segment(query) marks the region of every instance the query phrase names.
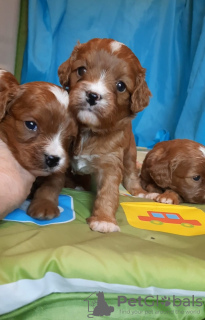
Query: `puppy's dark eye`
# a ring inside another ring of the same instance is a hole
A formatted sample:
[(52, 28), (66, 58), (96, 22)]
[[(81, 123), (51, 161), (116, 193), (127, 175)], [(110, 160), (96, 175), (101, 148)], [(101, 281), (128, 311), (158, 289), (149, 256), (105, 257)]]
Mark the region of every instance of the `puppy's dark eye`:
[(82, 77), (86, 72), (87, 71), (85, 67), (81, 66), (83, 67), (79, 67), (77, 70), (77, 74)]
[(37, 131), (37, 126), (36, 122), (32, 121), (25, 121), (25, 125), (29, 130), (33, 131)]
[(120, 92), (124, 92), (126, 90), (126, 86), (124, 82), (120, 81), (119, 80), (116, 84), (117, 90)]
[(199, 181), (201, 177), (199, 176), (201, 175), (196, 175), (198, 176), (194, 176), (193, 179), (195, 181)]

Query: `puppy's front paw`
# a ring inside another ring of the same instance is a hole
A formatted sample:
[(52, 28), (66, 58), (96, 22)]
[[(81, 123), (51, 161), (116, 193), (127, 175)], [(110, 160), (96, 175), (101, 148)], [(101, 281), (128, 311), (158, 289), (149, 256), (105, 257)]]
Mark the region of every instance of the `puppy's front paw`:
[(33, 200), (28, 208), (27, 213), (30, 216), (35, 219), (42, 220), (50, 220), (54, 218), (59, 216), (60, 212), (58, 207), (57, 207), (55, 203), (49, 200), (44, 200), (46, 199), (41, 200), (37, 199), (39, 200)]
[(144, 197), (147, 199), (156, 200), (156, 198), (161, 194), (157, 193), (149, 193)]
[(136, 197), (142, 198), (146, 198), (147, 194), (148, 194), (147, 191), (143, 190), (145, 189), (139, 188), (134, 190), (133, 190), (131, 194)]
[(146, 198), (146, 194), (144, 193), (140, 193), (136, 195), (135, 196), (135, 197), (142, 198)]
[(95, 219), (92, 219), (92, 217), (88, 219), (88, 223), (91, 230), (100, 232), (104, 233), (115, 232), (119, 232), (120, 230), (119, 226), (116, 224), (111, 222), (103, 221), (99, 221)]
[(177, 195), (173, 194), (170, 193), (169, 195), (163, 194), (158, 195), (155, 200), (156, 202), (168, 204), (173, 204), (178, 205), (180, 203), (179, 199)]

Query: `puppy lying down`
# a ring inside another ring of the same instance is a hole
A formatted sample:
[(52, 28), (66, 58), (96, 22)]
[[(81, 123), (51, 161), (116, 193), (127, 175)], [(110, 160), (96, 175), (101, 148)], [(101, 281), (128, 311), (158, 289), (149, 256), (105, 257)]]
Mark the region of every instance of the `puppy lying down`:
[(0, 70), (0, 219), (2, 219), (10, 212), (21, 205), (30, 192), (33, 183), (37, 176), (46, 176), (62, 174), (66, 170), (68, 163), (68, 155), (67, 148), (69, 145), (71, 137), (75, 134), (75, 122), (69, 117), (68, 110), (68, 93), (59, 87), (52, 84), (40, 82), (36, 82), (20, 85), (12, 74), (4, 70)]
[[(152, 192), (151, 198), (157, 202), (173, 204), (178, 204), (182, 202), (195, 203), (205, 203), (205, 147), (199, 143), (186, 139), (176, 139), (176, 140), (161, 142), (156, 145), (146, 156), (141, 168), (141, 183), (143, 188), (149, 192)], [(157, 192), (154, 196), (153, 192)]]

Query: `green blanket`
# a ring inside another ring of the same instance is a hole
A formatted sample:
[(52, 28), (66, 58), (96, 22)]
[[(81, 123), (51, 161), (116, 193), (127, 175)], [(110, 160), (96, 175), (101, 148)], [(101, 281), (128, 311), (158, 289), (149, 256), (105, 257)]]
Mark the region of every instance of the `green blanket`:
[[(180, 226), (176, 224), (176, 228), (186, 228), (187, 235), (175, 234), (175, 225), (168, 231), (154, 229), (167, 224), (156, 223), (160, 218), (152, 219), (153, 225), (150, 221), (147, 230), (137, 227), (132, 221), (125, 207), (130, 204), (141, 205), (143, 201), (132, 197), (120, 196), (120, 204), (117, 213), (117, 220), (121, 229), (119, 233), (104, 234), (91, 231), (86, 222), (86, 218), (90, 216), (94, 199), (92, 193), (64, 189), (63, 193), (73, 197), (76, 216), (75, 220), (67, 223), (40, 226), (30, 223), (21, 223), (4, 221), (0, 222), (0, 315), (0, 319), (85, 319), (89, 317), (119, 319), (203, 319), (205, 315), (205, 252), (204, 247), (205, 239), (203, 221), (205, 206), (197, 207), (202, 210), (200, 218), (191, 219), (201, 224), (190, 228), (191, 223)], [(106, 303), (106, 308), (111, 310), (110, 315), (98, 316), (93, 313), (96, 306), (100, 306), (99, 291), (103, 296), (101, 302)], [(136, 207), (136, 221), (141, 216), (150, 216)], [(150, 205), (154, 208), (152, 213), (159, 215), (160, 210), (156, 211), (155, 203), (150, 200)], [(193, 228), (200, 230), (199, 235), (193, 235)], [(194, 206), (187, 206), (188, 211)], [(190, 214), (186, 221), (191, 221)], [(183, 213), (180, 213), (184, 220)]]

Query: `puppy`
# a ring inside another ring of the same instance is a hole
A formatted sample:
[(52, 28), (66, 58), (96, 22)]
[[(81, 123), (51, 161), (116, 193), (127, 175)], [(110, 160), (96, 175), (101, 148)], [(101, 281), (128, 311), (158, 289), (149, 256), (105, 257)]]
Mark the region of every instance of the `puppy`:
[[(26, 198), (30, 191), (32, 184), (37, 176), (45, 176), (52, 175), (56, 178), (55, 187), (58, 188), (58, 175), (62, 175), (65, 172), (68, 165), (68, 149), (73, 137), (77, 134), (77, 130), (75, 122), (68, 112), (68, 94), (65, 90), (55, 85), (42, 82), (36, 82), (19, 85), (17, 81), (12, 74), (4, 70), (0, 70), (0, 171), (0, 217), (1, 219), (8, 213), (20, 205)], [(44, 197), (49, 209), (49, 202), (57, 204), (57, 200), (52, 193), (46, 197), (42, 193), (37, 197)], [(47, 179), (47, 190), (49, 193), (49, 179)], [(31, 216), (33, 211), (30, 211)]]
[(155, 147), (147, 154), (143, 163), (140, 175), (142, 187), (149, 192), (156, 192), (156, 195), (152, 194), (151, 198), (158, 202), (173, 204), (178, 204), (182, 202), (195, 203), (205, 203), (205, 147), (197, 142), (185, 139), (176, 139), (176, 140), (161, 142), (155, 145)]
[(111, 232), (120, 230), (115, 218), (115, 213), (118, 207), (119, 191), (119, 185), (122, 181), (124, 186), (132, 195), (139, 196), (143, 196), (147, 193), (141, 188), (138, 176), (136, 170), (136, 147), (131, 126), (131, 121), (137, 113), (145, 108), (149, 103), (149, 99), (151, 95), (150, 91), (145, 80), (145, 69), (141, 66), (139, 61), (132, 51), (122, 43), (109, 39), (100, 39), (96, 38), (91, 40), (86, 43), (77, 45), (74, 49), (69, 59), (60, 66), (58, 71), (60, 82), (64, 88), (69, 88), (69, 106), (71, 111), (77, 120), (79, 127), (79, 133), (73, 148), (73, 153), (71, 163), (73, 172), (77, 174), (95, 174), (97, 185), (97, 195), (94, 206), (92, 216), (87, 220), (91, 229), (95, 231), (104, 232)]

